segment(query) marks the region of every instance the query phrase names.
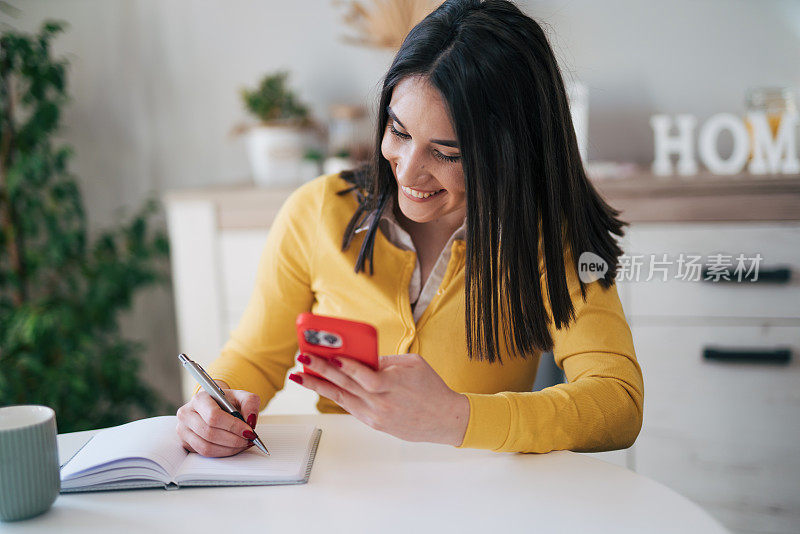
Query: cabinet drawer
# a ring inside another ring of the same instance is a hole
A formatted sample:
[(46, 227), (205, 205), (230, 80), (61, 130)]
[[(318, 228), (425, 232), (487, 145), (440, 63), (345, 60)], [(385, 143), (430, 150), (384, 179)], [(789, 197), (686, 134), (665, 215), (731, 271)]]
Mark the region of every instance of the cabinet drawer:
[[(634, 268), (629, 268), (620, 275), (620, 293), (625, 295), (626, 312), (629, 317), (658, 316), (788, 318), (800, 318), (800, 224), (740, 224), (633, 224), (624, 240), (625, 254), (628, 258), (637, 258), (642, 262), (637, 280)], [(691, 256), (700, 256), (703, 265), (710, 265), (718, 254), (723, 256), (717, 262), (732, 263), (731, 270), (735, 268), (737, 255), (744, 254), (746, 268), (758, 263), (759, 280), (755, 282), (716, 282), (703, 280), (705, 276), (700, 274), (701, 281), (682, 280), (678, 274), (678, 260), (682, 254), (686, 261)], [(766, 282), (765, 274), (777, 268), (790, 272), (790, 279), (786, 282)], [(759, 253), (762, 260), (752, 260)], [(660, 267), (666, 269), (666, 276), (660, 271)]]
[[(665, 431), (733, 443), (771, 445), (791, 442), (796, 449), (800, 443), (800, 325), (792, 327), (689, 327), (633, 326), (633, 333), (636, 352), (644, 377), (646, 409), (644, 425)], [(792, 359), (788, 364), (765, 364), (712, 361), (703, 359), (703, 350), (709, 347), (728, 349), (765, 349), (785, 348), (791, 351)]]
[[(695, 327), (633, 326), (633, 333), (637, 356), (643, 372), (645, 397), (644, 425), (636, 446), (636, 470), (662, 482), (704, 506), (730, 528), (758, 532), (800, 532), (800, 365), (800, 327), (796, 327)], [(703, 359), (703, 350), (708, 347), (727, 349), (772, 349), (779, 347), (790, 349), (792, 358), (788, 364), (778, 365), (711, 361)]]
[(637, 472), (660, 482), (695, 502), (733, 532), (747, 533), (794, 534), (800, 531), (800, 507), (797, 478), (800, 467), (796, 454), (775, 459), (768, 452), (755, 450), (745, 459), (726, 449), (724, 444), (712, 444), (696, 440), (682, 439), (643, 431), (635, 445), (635, 463)]

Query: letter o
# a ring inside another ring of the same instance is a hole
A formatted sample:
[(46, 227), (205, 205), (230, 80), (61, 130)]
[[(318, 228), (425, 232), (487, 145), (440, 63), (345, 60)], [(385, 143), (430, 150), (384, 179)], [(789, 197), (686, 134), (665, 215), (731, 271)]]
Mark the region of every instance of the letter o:
[[(700, 132), (698, 141), (700, 158), (704, 164), (713, 174), (730, 175), (741, 172), (748, 159), (750, 148), (750, 140), (747, 130), (739, 117), (729, 113), (721, 113), (713, 116), (705, 122)], [(717, 150), (717, 141), (720, 131), (727, 129), (733, 134), (733, 152), (728, 159), (722, 159)]]

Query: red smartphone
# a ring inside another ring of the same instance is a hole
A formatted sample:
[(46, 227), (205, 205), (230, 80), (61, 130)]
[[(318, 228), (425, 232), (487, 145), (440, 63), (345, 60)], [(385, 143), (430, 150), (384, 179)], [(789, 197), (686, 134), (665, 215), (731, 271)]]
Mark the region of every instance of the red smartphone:
[[(371, 324), (329, 316), (317, 315), (306, 312), (298, 315), (296, 322), (296, 327), (300, 352), (328, 359), (335, 357), (340, 358), (352, 358), (371, 367), (375, 370), (379, 369), (377, 330)], [(320, 376), (304, 366), (304, 373), (319, 377)]]

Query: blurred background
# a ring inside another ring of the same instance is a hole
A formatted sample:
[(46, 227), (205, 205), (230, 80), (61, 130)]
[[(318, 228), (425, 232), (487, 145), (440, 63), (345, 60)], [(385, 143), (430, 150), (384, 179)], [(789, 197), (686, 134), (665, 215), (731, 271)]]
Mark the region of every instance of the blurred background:
[[(777, 97), (779, 112), (795, 110), (800, 77), (800, 3), (793, 0), (525, 0), (516, 3), (545, 27), (563, 70), (586, 165), (599, 188), (633, 225), (625, 241), (626, 253), (659, 254), (763, 253), (766, 272), (790, 272), (787, 279), (754, 289), (633, 280), (619, 285), (645, 375), (647, 428), (620, 463), (667, 484), (696, 501), (737, 532), (797, 532), (800, 528), (800, 428), (798, 386), (800, 229), (798, 172), (715, 177), (701, 166), (697, 177), (653, 176), (654, 144), (653, 115), (694, 115), (699, 127), (718, 112), (741, 116)], [(438, 2), (385, 2), (399, 6), (379, 14), (376, 3), (315, 0), (302, 1), (8, 0), (0, 14), (3, 30), (36, 34), (45, 20), (64, 21), (64, 31), (51, 39), (52, 57), (66, 59), (67, 100), (54, 141), (74, 148), (68, 169), (80, 185), (90, 237), (133, 217), (149, 198), (161, 201), (147, 220), (150, 230), (169, 234), (171, 284), (142, 285), (120, 316), (120, 335), (142, 343), (140, 377), (163, 398), (162, 413), (181, 404), (186, 393), (175, 355), (183, 350), (203, 364), (213, 359), (241, 313), (252, 285), (256, 262), (273, 214), (293, 187), (324, 172), (333, 172), (358, 160), (368, 147), (380, 82), (408, 25)], [(310, 410), (311, 399), (296, 392), (278, 397), (270, 407), (275, 413)], [(735, 139), (723, 131), (718, 146), (722, 158), (733, 153)], [(543, 368), (539, 388), (560, 380), (558, 370)], [(756, 362), (734, 363), (742, 349), (754, 349)], [(709, 363), (716, 349), (722, 351), (723, 364)]]

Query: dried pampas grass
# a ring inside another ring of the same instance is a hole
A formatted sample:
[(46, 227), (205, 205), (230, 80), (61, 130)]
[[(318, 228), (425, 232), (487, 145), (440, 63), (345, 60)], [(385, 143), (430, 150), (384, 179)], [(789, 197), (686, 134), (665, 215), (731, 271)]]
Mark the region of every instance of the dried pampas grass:
[(343, 36), (344, 41), (356, 44), (385, 48), (398, 49), (408, 32), (420, 21), (443, 2), (439, 0), (371, 0), (366, 1), (348, 0), (333, 0), (335, 5), (344, 5), (348, 8), (343, 18), (344, 22), (356, 32), (355, 36)]

